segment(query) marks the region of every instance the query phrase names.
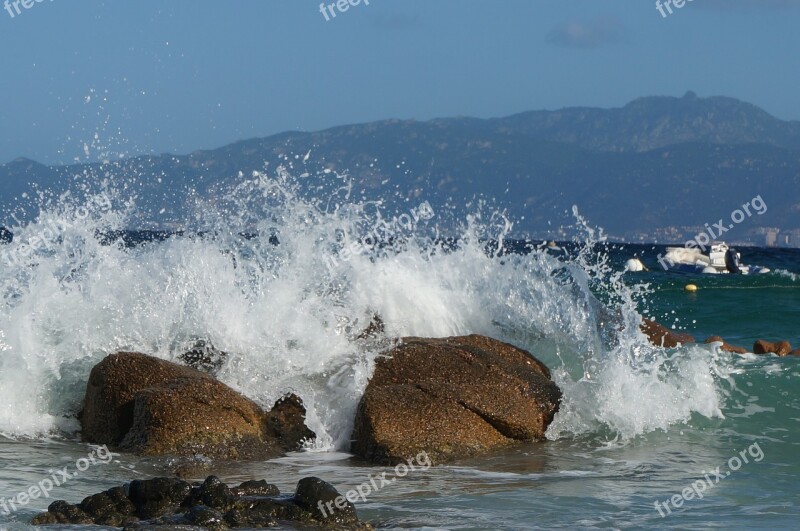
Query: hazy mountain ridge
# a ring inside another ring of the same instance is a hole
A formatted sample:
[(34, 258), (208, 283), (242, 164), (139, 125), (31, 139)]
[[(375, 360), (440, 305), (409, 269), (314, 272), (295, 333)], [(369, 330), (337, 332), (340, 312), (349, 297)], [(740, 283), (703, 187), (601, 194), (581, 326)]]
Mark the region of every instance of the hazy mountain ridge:
[(739, 144), (758, 143), (800, 149), (800, 122), (787, 122), (779, 120), (756, 106), (727, 97), (698, 98), (691, 91), (681, 98), (659, 97), (640, 98), (619, 109), (569, 108), (557, 111), (532, 111), (497, 120), (503, 126), (535, 138), (576, 144), (589, 149), (608, 151), (646, 151), (683, 142), (701, 142), (725, 144)]
[(497, 119), (447, 118), (424, 122), (393, 120), (337, 127), (314, 133), (292, 132), (237, 142), (218, 149), (201, 151), (184, 156), (165, 155), (137, 157), (104, 166), (99, 164), (49, 167), (22, 158), (0, 167), (0, 179), (4, 184), (0, 200), (8, 208), (33, 180), (42, 186), (69, 187), (74, 175), (88, 172), (128, 183), (148, 204), (151, 220), (182, 223), (187, 189), (202, 196), (217, 196), (242, 173), (274, 167), (290, 156), (293, 161), (309, 152), (312, 165), (347, 171), (370, 198), (386, 195), (387, 189), (396, 190), (401, 198), (460, 204), (478, 194), (497, 198), (516, 218), (526, 217), (516, 226), (522, 232), (540, 233), (548, 229), (548, 222), (563, 223), (563, 213), (576, 203), (591, 222), (617, 234), (715, 222), (759, 194), (769, 206), (769, 215), (754, 217), (742, 229), (764, 226), (800, 228), (800, 122), (783, 122), (752, 105), (730, 98), (698, 98), (690, 93), (681, 98), (655, 97), (638, 99), (619, 109), (570, 108), (557, 111), (534, 111)]

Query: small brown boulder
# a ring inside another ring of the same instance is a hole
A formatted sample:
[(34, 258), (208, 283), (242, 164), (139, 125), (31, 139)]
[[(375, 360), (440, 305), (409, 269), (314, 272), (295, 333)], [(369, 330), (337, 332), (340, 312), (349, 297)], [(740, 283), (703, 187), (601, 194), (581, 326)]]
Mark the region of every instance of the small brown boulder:
[[(228, 459), (247, 458), (268, 458), (296, 448), (303, 438), (315, 436), (312, 431), (299, 429), (297, 425), (304, 425), (305, 410), (296, 397), (291, 408), (281, 405), (276, 413), (266, 413), (255, 403), (203, 372), (139, 353), (120, 352), (107, 357), (94, 367), (89, 378), (82, 417), (83, 437), (87, 442), (107, 444), (143, 455), (170, 455), (191, 456), (201, 454), (208, 457)], [(275, 427), (286, 427), (277, 433)], [(274, 418), (281, 420), (276, 426)]]
[(357, 409), (351, 449), (355, 454), (376, 462), (397, 463), (427, 452), (427, 459), (436, 462), (478, 454), (516, 442), (542, 439), (559, 406), (561, 395), (547, 368), (527, 351), (484, 336), (473, 335), (440, 339), (406, 338), (377, 362), (376, 368)]
[(682, 345), (695, 342), (695, 338), (689, 334), (681, 333), (673, 331), (654, 321), (644, 318), (640, 327), (641, 331), (645, 334), (653, 345), (666, 348), (676, 348), (679, 344)]
[(722, 337), (718, 336), (711, 336), (704, 341), (705, 345), (706, 344), (717, 342), (722, 342), (721, 350), (725, 352), (729, 352), (739, 354), (744, 354), (748, 353), (747, 349), (740, 347), (731, 345), (726, 342)]
[(756, 341), (753, 348), (753, 352), (756, 354), (768, 354), (773, 353), (779, 356), (787, 356), (792, 350), (791, 344), (787, 341), (781, 341), (773, 343), (761, 339)]

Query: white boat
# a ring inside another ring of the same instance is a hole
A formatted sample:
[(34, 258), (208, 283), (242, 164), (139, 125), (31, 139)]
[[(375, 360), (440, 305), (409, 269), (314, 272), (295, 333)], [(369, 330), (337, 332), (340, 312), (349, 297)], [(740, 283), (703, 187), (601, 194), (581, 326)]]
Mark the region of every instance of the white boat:
[(710, 252), (707, 256), (699, 249), (680, 247), (668, 247), (666, 255), (658, 260), (667, 269), (674, 272), (698, 274), (741, 274), (748, 275), (770, 273), (768, 268), (760, 266), (748, 266), (740, 263), (741, 255), (723, 242), (712, 244)]

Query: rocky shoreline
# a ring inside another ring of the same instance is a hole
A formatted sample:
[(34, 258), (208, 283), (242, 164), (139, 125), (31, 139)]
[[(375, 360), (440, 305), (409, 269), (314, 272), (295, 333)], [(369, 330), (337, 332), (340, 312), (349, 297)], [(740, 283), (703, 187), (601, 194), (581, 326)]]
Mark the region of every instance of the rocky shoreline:
[(315, 477), (301, 479), (293, 495), (282, 496), (276, 486), (263, 481), (248, 481), (232, 488), (213, 476), (209, 476), (203, 483), (189, 483), (180, 479), (166, 477), (135, 481), (86, 498), (75, 506), (62, 501), (55, 501), (49, 506), (48, 511), (37, 516), (32, 521), (32, 525), (72, 524), (122, 527), (126, 530), (180, 529), (186, 526), (215, 530), (234, 528), (269, 528), (286, 522), (330, 529), (373, 529), (370, 525), (359, 520), (354, 505), (343, 498), (333, 486)]
[[(526, 351), (488, 337), (474, 335), (439, 339), (405, 338), (377, 359), (375, 372), (357, 408), (351, 450), (355, 455), (377, 464), (394, 464), (425, 453), (428, 465), (486, 453), (509, 445), (540, 441), (558, 409), (561, 395), (547, 367)], [(207, 457), (218, 461), (271, 459), (297, 449), (317, 436), (305, 424), (306, 411), (299, 397), (287, 394), (267, 411), (213, 377), (227, 355), (200, 341), (195, 348), (179, 357), (185, 366), (136, 352), (120, 352), (107, 356), (92, 369), (87, 384), (83, 411), (79, 414), (83, 441), (142, 456)], [(212, 476), (201, 483), (189, 483), (176, 477), (138, 480), (89, 497), (74, 506), (64, 501), (54, 501), (46, 512), (33, 519), (34, 524), (108, 525), (130, 529), (200, 527), (213, 529), (271, 527), (278, 523), (336, 529), (369, 529), (369, 525), (359, 520), (352, 502), (345, 503), (334, 487), (318, 478), (303, 478), (292, 496), (284, 496), (265, 481), (250, 481), (232, 488)], [(381, 333), (380, 319), (364, 333), (365, 337)]]
[[(561, 393), (548, 368), (527, 351), (489, 337), (474, 335), (444, 338), (403, 338), (377, 359), (374, 372), (356, 409), (350, 452), (377, 465), (394, 465), (424, 452), (431, 465), (481, 455), (510, 445), (540, 442), (559, 408)], [(107, 356), (92, 369), (87, 385), (83, 411), (79, 415), (84, 441), (143, 456), (207, 457), (218, 461), (271, 459), (297, 449), (317, 436), (305, 424), (306, 411), (300, 398), (291, 394), (280, 399), (267, 411), (213, 377), (228, 355), (200, 341), (195, 348), (179, 357), (183, 365), (135, 352), (120, 352)], [(274, 485), (253, 479), (232, 488), (211, 475), (203, 482), (190, 483), (177, 477), (134, 481), (89, 497), (74, 506), (64, 501), (53, 502), (46, 512), (34, 518), (33, 524), (107, 525), (129, 529), (178, 529), (196, 526), (211, 529), (272, 527), (281, 523), (295, 526), (337, 529), (371, 529), (359, 519), (352, 503), (344, 499), (333, 486), (316, 477), (301, 479), (293, 495), (282, 495)], [(669, 348), (696, 342), (693, 337), (645, 319), (640, 328), (653, 345)], [(757, 341), (752, 352), (757, 354), (800, 355), (788, 342)], [(720, 342), (723, 351), (744, 354), (747, 350), (727, 344), (721, 337), (711, 336), (704, 343)], [(381, 335), (380, 319), (368, 335)]]
[[(548, 368), (527, 351), (487, 337), (475, 335), (440, 339), (405, 338), (376, 361), (376, 368), (357, 409), (351, 452), (374, 463), (396, 464), (424, 450), (436, 462), (476, 455), (519, 441), (541, 441), (559, 406), (561, 392), (552, 380)], [(267, 412), (206, 372), (135, 352), (121, 352), (107, 356), (91, 370), (80, 420), (84, 442), (107, 445), (115, 450), (148, 456), (203, 456), (215, 459), (269, 459), (299, 448), (316, 435), (304, 424), (306, 412), (301, 400), (293, 394), (283, 397)]]
[[(791, 356), (800, 356), (800, 348), (793, 350), (791, 344), (787, 341), (770, 342), (762, 339), (756, 340), (750, 352), (745, 348), (729, 344), (722, 337), (714, 335), (708, 338), (703, 342), (704, 344), (721, 343), (721, 350), (728, 353), (764, 355), (774, 354), (780, 357)], [(649, 319), (643, 319), (641, 330), (653, 345), (668, 348), (674, 348), (680, 345), (685, 345), (698, 342), (691, 334), (671, 330)]]

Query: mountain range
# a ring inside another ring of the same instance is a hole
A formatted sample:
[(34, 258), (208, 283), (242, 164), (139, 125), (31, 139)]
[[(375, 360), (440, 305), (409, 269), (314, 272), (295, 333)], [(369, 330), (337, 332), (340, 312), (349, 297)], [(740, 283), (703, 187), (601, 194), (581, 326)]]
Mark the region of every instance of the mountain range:
[(185, 155), (145, 155), (108, 163), (48, 166), (22, 158), (0, 166), (0, 208), (7, 213), (16, 208), (18, 216), (34, 216), (36, 208), (19, 208), (25, 193), (30, 201), (32, 186), (60, 191), (74, 187), (78, 175), (103, 176), (136, 189), (143, 205), (141, 224), (182, 225), (188, 194), (212, 197), (223, 193), (244, 174), (308, 157), (316, 167), (347, 172), (366, 198), (386, 197), (391, 189), (393, 200), (429, 201), (433, 206), (448, 203), (461, 210), (475, 197), (491, 198), (516, 220), (515, 231), (521, 235), (557, 236), (557, 226), (570, 222), (573, 204), (592, 225), (604, 227), (607, 233), (618, 238), (656, 241), (680, 240), (679, 232), (730, 218), (732, 212), (759, 195), (769, 210), (742, 222), (734, 239), (770, 227), (787, 231), (800, 228), (800, 122), (779, 120), (756, 106), (728, 97), (698, 98), (692, 91), (682, 97), (644, 97), (616, 109), (578, 107), (552, 111), (531, 111), (502, 118), (482, 119), (459, 117), (426, 121), (392, 120), (336, 127), (318, 132), (288, 132)]

